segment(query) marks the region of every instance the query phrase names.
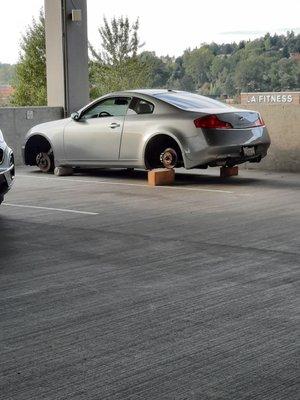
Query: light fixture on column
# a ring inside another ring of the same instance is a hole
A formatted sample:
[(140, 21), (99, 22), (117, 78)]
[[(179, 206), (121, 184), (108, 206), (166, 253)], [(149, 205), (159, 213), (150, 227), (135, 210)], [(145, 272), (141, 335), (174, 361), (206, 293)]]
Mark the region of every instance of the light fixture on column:
[(82, 10), (80, 9), (72, 9), (71, 18), (72, 16), (72, 21), (75, 22), (80, 22), (82, 19)]

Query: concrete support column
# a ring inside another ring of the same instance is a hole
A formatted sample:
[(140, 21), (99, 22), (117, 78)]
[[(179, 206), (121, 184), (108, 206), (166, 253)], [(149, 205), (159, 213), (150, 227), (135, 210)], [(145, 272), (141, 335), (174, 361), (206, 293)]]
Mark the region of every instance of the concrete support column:
[(44, 0), (45, 4), (46, 55), (47, 65), (47, 96), (48, 106), (60, 106), (64, 108), (66, 116), (79, 109), (89, 101), (88, 60), (87, 25), (87, 9), (86, 0)]

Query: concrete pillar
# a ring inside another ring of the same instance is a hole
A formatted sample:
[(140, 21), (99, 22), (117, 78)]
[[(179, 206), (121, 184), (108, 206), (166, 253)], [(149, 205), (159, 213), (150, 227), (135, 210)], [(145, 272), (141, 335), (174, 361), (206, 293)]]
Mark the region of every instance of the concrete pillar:
[(47, 96), (48, 106), (59, 106), (64, 107), (66, 116), (77, 110), (89, 102), (88, 60), (87, 31), (87, 9), (86, 0), (44, 0), (45, 4), (46, 55), (47, 65)]
[(61, 0), (45, 0), (45, 22), (46, 44), (46, 60), (47, 82), (47, 102), (48, 106), (56, 106), (65, 107), (65, 88), (64, 63), (63, 40), (62, 17), (62, 7)]

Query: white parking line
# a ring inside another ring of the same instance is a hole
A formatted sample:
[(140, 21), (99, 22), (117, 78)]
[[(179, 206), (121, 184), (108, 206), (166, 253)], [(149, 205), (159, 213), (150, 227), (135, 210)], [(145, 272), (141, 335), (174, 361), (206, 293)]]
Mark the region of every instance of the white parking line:
[[(47, 177), (27, 176), (29, 175), (18, 174), (17, 177), (36, 179), (50, 180), (54, 180), (56, 182), (65, 181), (70, 182), (91, 183), (111, 185), (131, 186), (138, 187), (143, 187), (150, 188), (149, 186), (148, 184), (138, 184), (130, 183), (116, 182), (93, 180), (74, 179), (61, 177), (58, 178), (54, 177), (53, 178)], [(180, 186), (156, 186), (151, 188), (159, 189), (180, 190), (191, 191), (212, 192), (217, 193), (236, 194), (235, 192), (226, 190), (218, 189), (193, 188)]]
[(92, 212), (82, 211), (67, 209), (55, 208), (39, 206), (25, 205), (9, 203), (4, 202), (2, 205), (5, 206), (15, 207), (24, 208), (36, 209), (52, 211), (60, 212), (64, 212), (80, 214), (91, 215), (98, 215), (99, 213)]

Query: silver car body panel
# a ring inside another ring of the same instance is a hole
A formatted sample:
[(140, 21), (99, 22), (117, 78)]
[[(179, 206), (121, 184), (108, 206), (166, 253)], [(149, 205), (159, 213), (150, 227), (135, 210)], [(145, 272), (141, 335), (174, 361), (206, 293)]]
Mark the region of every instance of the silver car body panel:
[[(225, 157), (241, 160), (241, 147), (246, 146), (257, 146), (262, 145), (263, 149), (260, 156), (264, 157), (270, 144), (270, 139), (265, 126), (251, 127), (243, 126), (251, 116), (259, 114), (253, 111), (239, 109), (226, 105), (219, 108), (201, 108), (184, 110), (155, 97), (155, 93), (163, 93), (168, 91), (157, 89), (115, 92), (95, 100), (78, 111), (82, 113), (102, 100), (115, 97), (137, 97), (154, 104), (154, 112), (150, 114), (132, 114), (128, 113), (124, 116), (112, 116), (76, 121), (70, 118), (49, 122), (35, 126), (27, 133), (23, 148), (24, 149), (29, 138), (37, 134), (45, 137), (50, 143), (54, 153), (56, 166), (67, 165), (83, 167), (127, 167), (146, 168), (145, 161), (145, 149), (150, 139), (157, 135), (164, 134), (169, 136), (176, 141), (182, 153), (184, 167), (188, 169), (203, 165), (207, 165)], [(233, 124), (234, 129), (211, 129), (207, 130), (196, 128), (193, 120), (210, 114), (216, 114), (223, 117)], [(243, 123), (237, 125), (242, 118)]]

